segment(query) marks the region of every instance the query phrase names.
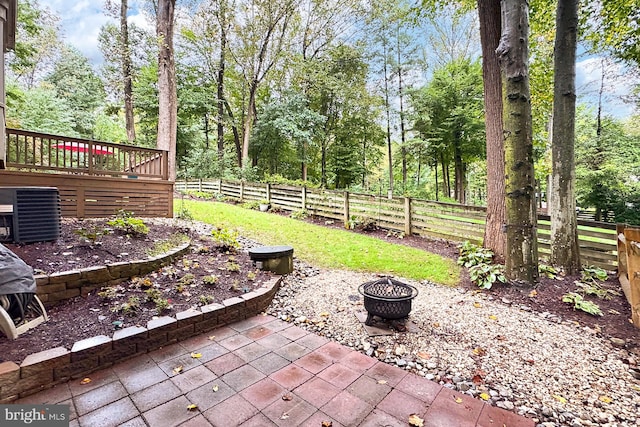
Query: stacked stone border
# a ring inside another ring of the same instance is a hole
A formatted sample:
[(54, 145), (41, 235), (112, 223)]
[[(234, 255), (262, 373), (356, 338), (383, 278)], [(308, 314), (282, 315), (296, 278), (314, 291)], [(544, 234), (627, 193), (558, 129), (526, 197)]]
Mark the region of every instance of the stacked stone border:
[(44, 275), (36, 275), (37, 295), (45, 307), (51, 306), (61, 301), (79, 296), (86, 296), (89, 292), (104, 286), (114, 286), (135, 276), (147, 274), (169, 264), (182, 257), (190, 249), (190, 243), (186, 243), (166, 253), (146, 259), (129, 262), (120, 262), (103, 266), (99, 266)]
[[(280, 286), (282, 277), (276, 275), (259, 288), (238, 297), (229, 298), (224, 301), (177, 313), (175, 317), (164, 316), (148, 321), (146, 327), (133, 326), (116, 331), (113, 336), (99, 335), (76, 342), (70, 350), (64, 347), (57, 347), (27, 356), (20, 365), (13, 362), (0, 362), (0, 403), (8, 403), (72, 379), (81, 378), (97, 370), (109, 367), (117, 363), (237, 321), (243, 320), (263, 312), (267, 309)], [(190, 246), (186, 244), (164, 255), (141, 261), (113, 264), (106, 267), (96, 267), (46, 276), (37, 276), (39, 298), (48, 304), (87, 293), (97, 287), (116, 284), (136, 275), (146, 274), (171, 262), (185, 253)]]

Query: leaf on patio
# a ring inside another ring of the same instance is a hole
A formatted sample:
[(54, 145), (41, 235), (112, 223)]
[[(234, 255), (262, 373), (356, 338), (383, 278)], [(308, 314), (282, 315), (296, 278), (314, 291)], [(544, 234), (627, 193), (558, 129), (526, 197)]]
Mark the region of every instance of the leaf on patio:
[(321, 312), (319, 315), (322, 317), (327, 317), (331, 314), (329, 312), (325, 311)]
[(91, 383), (92, 380), (90, 378), (86, 377), (87, 378), (83, 378), (80, 382), (81, 385), (85, 385)]
[(473, 306), (476, 308), (481, 308), (482, 306), (482, 304), (481, 303), (476, 301), (476, 302), (473, 303)]
[(497, 321), (498, 317), (495, 315), (489, 315), (489, 319), (495, 321)]
[(284, 412), (280, 418), (283, 420), (285, 420), (289, 418), (289, 414), (285, 412), (285, 414)]
[(322, 427), (331, 427), (333, 426), (332, 421), (322, 421), (321, 426)]
[(479, 396), (482, 400), (487, 401), (490, 399), (490, 395), (486, 393), (481, 393)]
[(207, 338), (212, 341), (215, 340), (215, 335), (212, 335)]
[(213, 392), (217, 392), (219, 390), (219, 386), (216, 384), (215, 383), (212, 387)]
[(192, 358), (197, 359), (201, 358), (203, 354), (199, 353), (192, 352), (191, 355)]
[(178, 374), (182, 372), (183, 370), (183, 365), (180, 365), (176, 367), (171, 371), (175, 374)]
[(458, 397), (455, 397), (454, 395), (454, 399), (456, 403), (461, 404), (463, 402), (462, 398)]
[(424, 425), (424, 420), (420, 418), (417, 414), (411, 414), (409, 417), (408, 421), (409, 425), (416, 427), (423, 427)]
[(293, 398), (291, 394), (286, 394), (282, 396), (282, 400), (287, 401), (291, 401)]
[(187, 410), (192, 411), (194, 411), (198, 409), (197, 405), (195, 404), (191, 404), (187, 406)]
[(378, 380), (377, 383), (380, 384), (387, 384), (387, 381), (382, 379), (380, 380)]

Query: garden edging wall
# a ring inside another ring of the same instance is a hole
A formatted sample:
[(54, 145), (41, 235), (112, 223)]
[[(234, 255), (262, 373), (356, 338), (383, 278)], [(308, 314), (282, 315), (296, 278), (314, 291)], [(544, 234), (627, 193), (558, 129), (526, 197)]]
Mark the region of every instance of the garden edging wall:
[[(71, 379), (83, 377), (96, 370), (106, 368), (116, 363), (192, 337), (225, 325), (245, 319), (265, 311), (270, 304), (281, 283), (281, 276), (275, 276), (257, 289), (239, 296), (224, 300), (221, 304), (215, 303), (177, 313), (175, 317), (165, 316), (150, 320), (145, 327), (133, 326), (116, 331), (113, 336), (99, 335), (75, 343), (72, 348), (58, 347), (27, 356), (20, 365), (10, 361), (0, 363), (0, 403), (8, 403)], [(37, 276), (38, 297), (48, 304), (87, 293), (100, 286), (116, 284), (136, 275), (145, 274), (171, 262), (185, 252), (190, 245), (186, 244), (161, 256), (142, 261), (124, 262), (102, 267), (95, 267), (64, 273)], [(100, 282), (100, 278), (108, 279)]]

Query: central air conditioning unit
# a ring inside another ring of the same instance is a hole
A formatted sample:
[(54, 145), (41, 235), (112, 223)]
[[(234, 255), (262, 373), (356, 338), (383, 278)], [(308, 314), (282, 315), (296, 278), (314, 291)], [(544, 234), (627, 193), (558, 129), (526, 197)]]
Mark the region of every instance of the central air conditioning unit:
[(61, 214), (60, 199), (58, 189), (53, 187), (0, 187), (0, 240), (12, 241), (16, 243), (25, 243), (51, 241), (57, 240), (61, 233)]

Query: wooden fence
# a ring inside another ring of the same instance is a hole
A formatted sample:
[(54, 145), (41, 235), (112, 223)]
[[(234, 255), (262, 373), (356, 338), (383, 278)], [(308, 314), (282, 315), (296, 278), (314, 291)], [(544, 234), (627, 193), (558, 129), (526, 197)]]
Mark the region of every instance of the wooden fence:
[(120, 209), (132, 212), (137, 216), (148, 217), (173, 217), (173, 182), (167, 181), (144, 179), (133, 179), (97, 176), (59, 174), (39, 172), (25, 172), (5, 170), (0, 170), (0, 186), (39, 187), (57, 187), (60, 195), (62, 216), (83, 218), (88, 217), (107, 217), (113, 215)]
[(640, 328), (640, 228), (636, 227), (629, 227), (625, 225), (618, 225), (617, 229), (618, 237), (617, 242), (618, 264), (618, 277), (625, 295), (631, 307), (632, 315), (632, 321), (635, 326)]
[[(486, 211), (484, 207), (462, 205), (399, 197), (389, 198), (372, 195), (292, 186), (217, 180), (209, 181), (195, 180), (176, 182), (176, 190), (197, 191), (215, 193), (245, 201), (269, 200), (273, 206), (290, 211), (305, 210), (310, 214), (343, 222), (347, 226), (351, 223), (367, 219), (374, 220), (380, 227), (405, 233), (436, 237), (454, 241), (469, 241), (480, 244), (483, 240)], [(613, 270), (617, 269), (617, 259), (616, 228), (615, 224), (601, 222), (578, 220), (579, 245), (583, 264)], [(544, 259), (550, 254), (550, 221), (547, 215), (538, 215), (538, 239), (540, 256)]]
[(146, 178), (164, 180), (168, 180), (168, 156), (166, 151), (136, 146), (104, 142), (39, 133), (16, 129), (6, 128), (6, 167), (10, 169), (102, 176)]

